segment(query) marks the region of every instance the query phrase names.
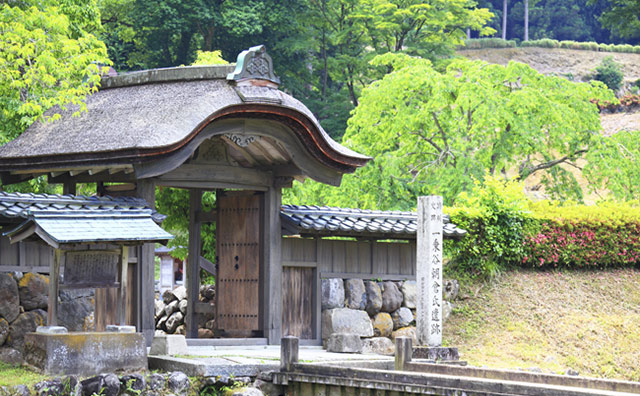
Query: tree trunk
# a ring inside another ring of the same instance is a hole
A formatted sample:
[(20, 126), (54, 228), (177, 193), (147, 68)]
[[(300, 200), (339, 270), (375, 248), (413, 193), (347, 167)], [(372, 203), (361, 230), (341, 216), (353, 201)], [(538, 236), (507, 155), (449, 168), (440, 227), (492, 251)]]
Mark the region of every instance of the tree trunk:
[(503, 6), (502, 25), (502, 39), (505, 40), (506, 40), (507, 19), (507, 4), (508, 0), (503, 0)]
[(528, 41), (529, 39), (529, 0), (524, 0), (524, 41)]
[(466, 31), (467, 39), (471, 39), (471, 29), (469, 28), (468, 27)]

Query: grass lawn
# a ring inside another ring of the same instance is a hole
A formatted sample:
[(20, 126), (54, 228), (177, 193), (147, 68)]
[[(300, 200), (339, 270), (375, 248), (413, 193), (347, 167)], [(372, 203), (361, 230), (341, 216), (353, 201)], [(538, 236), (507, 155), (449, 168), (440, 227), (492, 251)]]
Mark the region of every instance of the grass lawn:
[(48, 378), (48, 377), (23, 367), (17, 366), (13, 366), (0, 362), (0, 386), (5, 386), (26, 385), (30, 387), (36, 383)]
[(630, 269), (616, 269), (601, 271), (533, 271), (523, 270), (507, 272), (490, 283), (467, 284), (463, 295), (466, 299), (458, 301), (451, 317), (444, 325), (444, 340), (447, 345), (458, 347), (463, 360), (467, 360), (471, 365), (495, 368), (522, 369), (534, 368), (561, 374), (570, 368), (585, 376), (640, 381), (640, 270)]

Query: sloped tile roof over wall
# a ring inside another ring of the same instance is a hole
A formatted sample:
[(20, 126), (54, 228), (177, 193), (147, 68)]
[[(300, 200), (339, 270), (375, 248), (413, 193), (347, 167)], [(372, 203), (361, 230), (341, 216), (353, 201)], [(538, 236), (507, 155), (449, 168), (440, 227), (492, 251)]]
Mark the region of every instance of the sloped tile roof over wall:
[[(144, 199), (127, 197), (108, 197), (12, 193), (0, 192), (0, 223), (14, 223), (10, 230), (3, 234), (13, 238), (35, 227), (32, 231), (50, 244), (101, 242), (130, 242), (139, 243), (149, 241), (165, 242), (173, 237), (157, 225), (166, 217), (152, 210)], [(15, 225), (16, 219), (19, 225)]]
[[(323, 236), (342, 236), (408, 239), (416, 239), (417, 214), (413, 212), (389, 211), (380, 211), (344, 208), (311, 206), (283, 205), (281, 211), (281, 216), (283, 223), (283, 228), (290, 234), (305, 234)], [(445, 214), (443, 220), (444, 225), (443, 229), (445, 238), (459, 238), (466, 235), (466, 231), (459, 228), (451, 222), (449, 216)]]

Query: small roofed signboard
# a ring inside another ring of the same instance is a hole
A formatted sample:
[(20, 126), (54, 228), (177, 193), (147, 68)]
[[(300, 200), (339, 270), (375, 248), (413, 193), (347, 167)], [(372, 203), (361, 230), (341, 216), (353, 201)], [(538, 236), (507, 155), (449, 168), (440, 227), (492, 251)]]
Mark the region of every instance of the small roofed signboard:
[(118, 278), (120, 254), (119, 252), (106, 251), (79, 251), (66, 253), (66, 260), (64, 268), (62, 286), (68, 288), (116, 287), (119, 286)]

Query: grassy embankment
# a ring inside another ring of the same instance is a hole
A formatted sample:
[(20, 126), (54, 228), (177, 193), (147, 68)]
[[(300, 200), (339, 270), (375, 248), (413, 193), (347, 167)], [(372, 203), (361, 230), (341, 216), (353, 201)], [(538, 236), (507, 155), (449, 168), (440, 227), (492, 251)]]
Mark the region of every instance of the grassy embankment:
[(457, 302), (457, 306), (445, 327), (445, 344), (458, 347), (463, 360), (467, 360), (470, 365), (512, 369), (534, 369), (561, 374), (570, 368), (585, 376), (640, 381), (640, 270), (627, 269), (600, 271), (542, 271), (519, 270), (505, 273), (495, 280), (485, 284), (475, 283), (467, 284), (462, 293), (466, 298)]

